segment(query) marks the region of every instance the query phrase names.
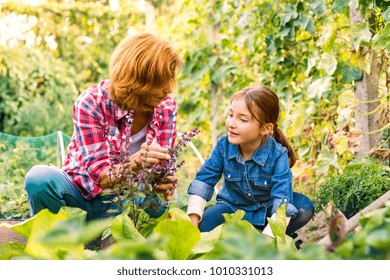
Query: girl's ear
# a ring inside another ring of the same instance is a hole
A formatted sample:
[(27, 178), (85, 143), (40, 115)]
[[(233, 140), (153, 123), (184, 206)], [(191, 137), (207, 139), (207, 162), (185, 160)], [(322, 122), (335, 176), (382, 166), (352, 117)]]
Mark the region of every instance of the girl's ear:
[(272, 123), (267, 123), (269, 124), (265, 124), (262, 128), (261, 133), (261, 135), (265, 136), (266, 135), (272, 135), (273, 130), (273, 126), (274, 127)]

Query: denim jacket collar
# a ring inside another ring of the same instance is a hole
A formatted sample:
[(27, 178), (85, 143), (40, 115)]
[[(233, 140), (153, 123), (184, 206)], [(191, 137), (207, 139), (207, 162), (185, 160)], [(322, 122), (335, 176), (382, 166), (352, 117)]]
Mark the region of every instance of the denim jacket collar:
[[(264, 166), (268, 157), (269, 154), (272, 147), (272, 141), (270, 141), (270, 137), (269, 136), (264, 144), (259, 146), (256, 151), (248, 160), (252, 160), (256, 162), (258, 164), (262, 166)], [(231, 149), (228, 150), (228, 154), (227, 156), (229, 160), (235, 158), (238, 160), (236, 161), (242, 161), (238, 145), (231, 145)]]

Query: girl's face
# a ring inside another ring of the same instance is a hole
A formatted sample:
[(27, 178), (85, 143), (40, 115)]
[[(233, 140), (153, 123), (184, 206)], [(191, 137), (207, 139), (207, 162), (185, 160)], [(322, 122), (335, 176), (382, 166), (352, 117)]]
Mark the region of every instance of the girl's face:
[(261, 128), (260, 124), (256, 121), (248, 109), (243, 98), (239, 98), (232, 101), (229, 108), (229, 112), (226, 121), (226, 126), (228, 133), (228, 139), (231, 144), (237, 144), (244, 147), (256, 149), (261, 143), (263, 137), (262, 134), (264, 132)]

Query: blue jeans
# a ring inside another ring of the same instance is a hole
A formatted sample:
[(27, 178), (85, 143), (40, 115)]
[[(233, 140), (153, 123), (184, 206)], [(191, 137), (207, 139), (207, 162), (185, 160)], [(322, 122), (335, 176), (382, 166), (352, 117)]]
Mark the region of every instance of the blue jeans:
[[(296, 217), (291, 220), (286, 230), (286, 234), (290, 235), (302, 227), (311, 220), (314, 214), (314, 206), (311, 200), (306, 196), (302, 194), (294, 192), (293, 195), (293, 205), (298, 209), (298, 213)], [(216, 204), (206, 209), (203, 215), (202, 220), (199, 225), (200, 232), (205, 232), (210, 231), (216, 227), (224, 223), (224, 219), (222, 214), (227, 213), (231, 214), (235, 212), (228, 206), (222, 203), (216, 203)], [(272, 206), (267, 209), (267, 217), (270, 217), (272, 214)], [(266, 225), (258, 229), (264, 229)]]
[[(90, 200), (83, 197), (77, 188), (73, 184), (65, 172), (56, 166), (36, 165), (26, 174), (25, 181), (25, 189), (27, 193), (31, 211), (31, 217), (43, 209), (48, 209), (53, 213), (57, 213), (62, 206), (67, 206), (80, 208), (87, 212), (87, 220), (89, 220), (117, 215), (121, 213), (115, 204), (106, 202), (112, 198), (112, 196), (98, 196)], [(161, 216), (166, 210), (166, 205), (162, 205), (157, 211), (150, 209), (144, 209), (151, 217), (155, 218)], [(117, 210), (112, 213), (106, 213), (110, 209)]]

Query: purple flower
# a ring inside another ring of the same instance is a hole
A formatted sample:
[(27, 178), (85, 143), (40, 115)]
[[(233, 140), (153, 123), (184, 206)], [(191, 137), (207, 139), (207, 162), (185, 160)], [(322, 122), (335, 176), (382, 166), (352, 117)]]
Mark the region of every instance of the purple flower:
[(173, 148), (169, 149), (170, 159), (148, 167), (144, 166), (136, 173), (127, 166), (126, 162), (130, 156), (131, 134), (131, 129), (133, 122), (133, 117), (134, 111), (130, 111), (125, 117), (126, 125), (124, 136), (123, 134), (120, 140), (111, 135), (108, 136), (107, 145), (108, 145), (110, 169), (108, 174), (111, 180), (115, 182), (115, 186), (111, 189), (106, 189), (104, 193), (115, 194), (115, 198), (112, 200), (122, 212), (126, 211), (137, 228), (140, 228), (145, 221), (140, 219), (141, 210), (149, 209), (158, 209), (162, 204), (164, 200), (164, 196), (155, 189), (156, 185), (162, 182), (167, 176), (174, 175), (178, 169), (185, 163), (182, 161), (176, 165), (177, 158), (187, 145), (200, 131), (196, 128), (191, 131), (183, 133)]

